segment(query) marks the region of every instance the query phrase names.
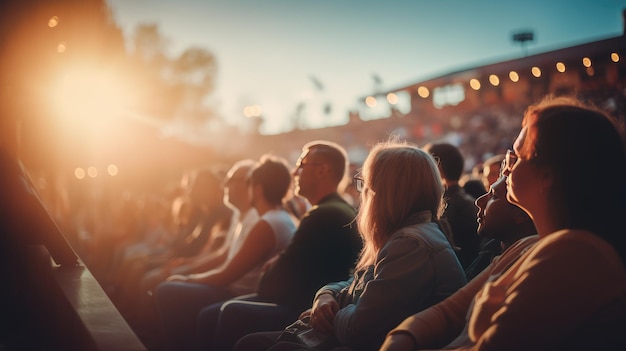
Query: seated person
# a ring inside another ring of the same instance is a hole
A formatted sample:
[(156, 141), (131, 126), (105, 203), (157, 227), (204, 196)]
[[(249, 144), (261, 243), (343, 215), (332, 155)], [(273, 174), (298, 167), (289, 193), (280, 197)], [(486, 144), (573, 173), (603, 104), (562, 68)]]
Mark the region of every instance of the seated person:
[(234, 211), (233, 222), (225, 236), (225, 241), (220, 249), (211, 251), (197, 257), (178, 262), (172, 265), (164, 265), (147, 272), (141, 279), (141, 291), (146, 292), (153, 291), (156, 286), (171, 275), (185, 275), (204, 272), (222, 265), (228, 258), (232, 258), (233, 254), (241, 245), (252, 227), (257, 221), (259, 217), (256, 209), (251, 205), (248, 190), (248, 177), (251, 170), (255, 165), (255, 161), (248, 159), (237, 162), (228, 172), (224, 184), (224, 194), (223, 203)]
[(506, 177), (502, 177), (491, 186), (490, 192), (478, 198), (475, 202), (478, 209), (478, 235), (486, 242), (481, 248), (479, 255), (465, 271), (467, 281), (471, 280), (488, 266), (496, 256), (500, 254), (520, 239), (537, 233), (534, 224), (528, 215), (521, 209), (517, 206), (510, 203), (506, 200), (507, 191), (506, 184)]
[[(479, 232), (482, 236), (492, 238), (489, 242), (503, 250), (502, 255), (486, 262), (494, 253), (490, 253), (483, 258), (479, 257), (466, 273), (467, 277), (472, 277), (468, 284), (444, 301), (407, 319), (389, 334), (383, 347), (384, 350), (412, 350), (413, 341), (410, 334), (415, 333), (415, 338), (428, 345), (444, 345), (457, 336), (466, 324), (466, 318), (472, 299), (490, 276), (501, 273), (523, 253), (535, 244), (538, 238), (533, 222), (523, 210), (507, 201), (506, 177), (502, 177), (493, 184), (489, 193), (475, 201), (479, 209), (478, 214)], [(487, 262), (485, 269), (476, 273), (478, 266)]]
[(448, 224), (451, 231), (452, 236), (451, 240), (455, 247), (460, 262), (464, 270), (477, 257), (480, 245), (480, 240), (477, 234), (476, 211), (474, 204), (474, 198), (465, 192), (465, 190), (460, 186), (459, 181), (464, 169), (464, 158), (459, 149), (454, 145), (447, 143), (430, 143), (424, 146), (424, 150), (432, 154), (438, 161), (440, 172), (445, 188), (444, 198), (446, 202), (446, 208), (442, 217), (442, 221)]
[(349, 279), (362, 247), (362, 241), (355, 224), (356, 210), (339, 195), (338, 190), (346, 175), (349, 160), (345, 151), (340, 145), (327, 141), (317, 140), (304, 145), (294, 171), (296, 195), (306, 198), (312, 206), (302, 217), (292, 240), (284, 251), (267, 263), (256, 296), (233, 299), (223, 304), (219, 303), (203, 309), (198, 318), (198, 332), (203, 349), (231, 349), (238, 339), (252, 332), (281, 329), (298, 318), (301, 312), (310, 306), (311, 300), (319, 288), (329, 282)]
[[(354, 275), (350, 280), (327, 284), (318, 291), (314, 299), (312, 308), (301, 314), (300, 319), (309, 324), (315, 334), (324, 340), (324, 348), (331, 346), (344, 346), (359, 350), (375, 350), (381, 345), (387, 332), (410, 314), (428, 307), (449, 296), (465, 284), (465, 276), (453, 249), (437, 222), (443, 209), (443, 187), (435, 161), (430, 154), (410, 144), (390, 141), (374, 147), (364, 162), (361, 176), (355, 177), (357, 189), (361, 191), (361, 204), (358, 216), (358, 224), (365, 244)], [(319, 345), (276, 338), (281, 335), (281, 331), (250, 334), (239, 341), (235, 350), (273, 349), (286, 350), (313, 349)]]
[[(511, 150), (507, 154), (503, 173), (507, 176), (507, 200), (521, 207), (535, 222), (539, 239), (535, 245), (517, 254), (504, 270), (486, 270), (467, 285), (475, 285), (458, 304), (446, 304), (463, 310), (439, 315), (455, 327), (437, 328), (442, 319), (425, 313), (411, 316), (390, 334), (382, 350), (408, 350), (440, 348), (458, 350), (621, 350), (626, 349), (623, 333), (626, 328), (626, 241), (620, 228), (626, 211), (626, 150), (624, 141), (613, 119), (602, 111), (586, 106), (573, 98), (546, 98), (526, 111), (520, 133)], [(581, 167), (581, 162), (590, 160), (602, 166), (601, 170), (595, 167)], [(599, 188), (597, 184), (611, 184), (609, 190)], [(500, 261), (505, 261), (506, 251)], [(515, 245), (508, 250), (517, 250)]]
[(291, 239), (296, 227), (282, 203), (292, 181), (290, 172), (285, 162), (275, 157), (264, 156), (251, 172), (248, 182), (252, 205), (256, 208), (260, 218), (252, 228), (241, 246), (225, 264), (209, 271), (185, 276), (177, 275), (169, 277), (167, 282), (158, 285), (155, 294), (163, 332), (166, 338), (167, 345), (171, 350), (191, 349), (195, 343), (196, 317), (202, 307), (237, 296), (254, 292), (263, 264), (271, 257), (285, 248)]

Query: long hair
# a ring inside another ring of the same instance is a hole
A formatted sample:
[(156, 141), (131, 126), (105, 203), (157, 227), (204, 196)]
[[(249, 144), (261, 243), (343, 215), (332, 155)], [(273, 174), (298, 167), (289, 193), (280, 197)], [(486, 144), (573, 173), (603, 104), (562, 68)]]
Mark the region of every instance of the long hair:
[(623, 219), (626, 214), (626, 149), (621, 129), (613, 118), (604, 112), (591, 106), (587, 106), (575, 99), (562, 97), (558, 98), (548, 97), (536, 105), (530, 107), (524, 117), (523, 125), (527, 127), (527, 137), (521, 150), (522, 155), (537, 166), (549, 170), (555, 180), (548, 194), (550, 204), (556, 221), (563, 228), (588, 230), (605, 239), (616, 249), (624, 262), (626, 258), (626, 237), (619, 228), (623, 226)]
[(433, 220), (438, 220), (443, 212), (443, 187), (437, 166), (432, 156), (428, 153), (409, 143), (391, 140), (374, 146), (363, 164), (362, 173), (365, 184), (357, 220), (361, 234), (364, 240), (364, 247), (356, 269), (362, 269), (374, 263), (378, 253), (394, 232), (403, 227), (410, 216), (418, 212), (429, 211)]

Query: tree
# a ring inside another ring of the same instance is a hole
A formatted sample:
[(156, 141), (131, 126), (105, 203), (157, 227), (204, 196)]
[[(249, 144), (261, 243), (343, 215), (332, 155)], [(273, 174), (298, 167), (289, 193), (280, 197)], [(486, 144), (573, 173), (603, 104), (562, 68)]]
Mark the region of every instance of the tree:
[(191, 123), (202, 123), (214, 116), (213, 110), (204, 103), (214, 89), (217, 67), (215, 56), (204, 48), (194, 47), (189, 48), (183, 52), (176, 58), (169, 58), (166, 53), (167, 45), (167, 40), (160, 32), (157, 24), (142, 24), (135, 29), (133, 43), (133, 56), (135, 63), (135, 72), (140, 76), (145, 89), (142, 94), (143, 110), (147, 112), (152, 116), (164, 120), (178, 119)]

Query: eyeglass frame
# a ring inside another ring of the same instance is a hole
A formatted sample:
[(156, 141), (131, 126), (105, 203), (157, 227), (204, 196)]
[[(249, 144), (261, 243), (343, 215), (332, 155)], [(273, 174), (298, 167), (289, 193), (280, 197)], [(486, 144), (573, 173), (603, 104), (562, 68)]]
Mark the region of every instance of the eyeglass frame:
[(501, 175), (507, 175), (511, 172), (513, 167), (517, 162), (519, 160), (519, 156), (517, 156), (514, 150), (508, 149), (505, 155), (505, 157), (503, 161), (502, 160), (501, 171)]
[(357, 192), (361, 193), (363, 190), (365, 186), (364, 178), (360, 177), (358, 174), (353, 177), (353, 182), (355, 186)]

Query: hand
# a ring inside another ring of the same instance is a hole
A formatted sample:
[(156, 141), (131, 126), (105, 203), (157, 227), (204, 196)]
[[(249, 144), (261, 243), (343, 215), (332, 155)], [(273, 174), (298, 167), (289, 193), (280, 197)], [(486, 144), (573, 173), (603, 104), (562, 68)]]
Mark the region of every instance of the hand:
[(333, 295), (325, 293), (318, 296), (313, 305), (310, 315), (311, 316), (310, 323), (312, 328), (323, 333), (329, 334), (333, 334), (333, 328), (334, 318), (339, 309), (339, 306)]
[(312, 309), (308, 309), (303, 312), (302, 312), (298, 318), (298, 319), (302, 320), (302, 319), (310, 316), (311, 314)]
[(412, 336), (406, 333), (396, 333), (387, 336), (384, 342), (379, 351), (410, 351), (415, 350), (416, 346), (414, 340)]

